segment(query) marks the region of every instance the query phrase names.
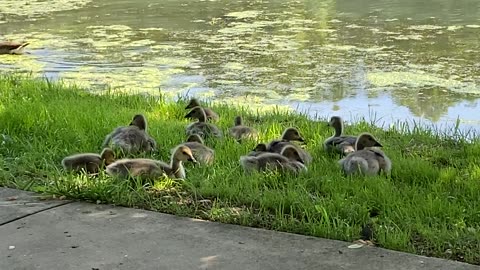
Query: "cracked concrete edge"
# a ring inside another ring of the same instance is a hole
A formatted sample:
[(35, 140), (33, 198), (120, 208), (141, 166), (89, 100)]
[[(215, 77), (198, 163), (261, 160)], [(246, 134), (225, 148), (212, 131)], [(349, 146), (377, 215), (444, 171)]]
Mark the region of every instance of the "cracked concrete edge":
[(0, 187), (0, 226), (39, 212), (43, 211), (66, 204), (70, 203), (73, 201), (65, 200), (42, 200), (42, 195), (32, 192), (26, 191), (3, 187)]

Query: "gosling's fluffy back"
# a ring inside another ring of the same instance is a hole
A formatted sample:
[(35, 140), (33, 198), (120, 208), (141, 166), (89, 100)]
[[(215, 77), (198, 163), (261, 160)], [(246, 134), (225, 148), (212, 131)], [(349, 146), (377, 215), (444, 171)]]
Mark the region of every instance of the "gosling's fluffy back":
[(185, 146), (181, 145), (177, 147), (172, 155), (170, 164), (160, 161), (149, 159), (125, 159), (119, 160), (109, 165), (106, 170), (108, 174), (122, 178), (126, 178), (130, 176), (135, 177), (139, 176), (145, 179), (155, 180), (164, 174), (168, 176), (182, 179), (185, 178), (185, 171), (182, 165), (182, 161), (191, 161), (196, 162), (190, 149)]
[(298, 153), (295, 148), (288, 146), (282, 152), (282, 154), (274, 153), (269, 152), (261, 154), (257, 156), (240, 156), (240, 163), (246, 172), (250, 172), (255, 170), (259, 171), (268, 170), (277, 170), (288, 171), (296, 173), (306, 169), (306, 168), (302, 161), (303, 161)]
[(128, 178), (129, 176), (136, 177), (141, 177), (147, 179), (155, 179), (161, 177), (165, 172), (161, 167), (167, 164), (160, 161), (149, 159), (145, 159), (137, 158), (135, 159), (124, 159), (118, 160), (111, 164), (106, 167), (107, 174), (118, 177), (123, 178)]
[(391, 160), (388, 158), (384, 152), (378, 149), (364, 149), (352, 153), (346, 157), (340, 160), (339, 163), (342, 167), (343, 170), (346, 175), (357, 173), (365, 175), (376, 175), (382, 172), (386, 173), (390, 173), (392, 166)]
[(68, 156), (63, 159), (61, 163), (64, 169), (70, 171), (74, 171), (79, 172), (84, 171), (88, 173), (98, 173), (100, 169), (104, 166), (108, 165), (114, 161), (114, 155), (113, 150), (109, 148), (105, 148), (100, 155), (95, 153), (85, 153)]

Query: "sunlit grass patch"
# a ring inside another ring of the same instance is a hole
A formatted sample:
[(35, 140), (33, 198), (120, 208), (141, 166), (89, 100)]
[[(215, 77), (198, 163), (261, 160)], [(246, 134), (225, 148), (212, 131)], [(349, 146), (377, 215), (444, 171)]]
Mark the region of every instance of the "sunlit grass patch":
[(215, 149), (215, 162), (213, 166), (196, 166), (186, 163), (187, 179), (183, 181), (162, 178), (153, 183), (119, 181), (102, 173), (95, 178), (65, 173), (61, 168), (60, 160), (67, 155), (83, 152), (100, 152), (104, 137), (115, 127), (128, 124), (134, 114), (144, 113), (149, 121), (149, 132), (157, 141), (160, 147), (158, 152), (141, 155), (169, 162), (171, 149), (186, 139), (184, 127), (190, 122), (184, 118), (186, 101), (181, 98), (174, 102), (163, 98), (110, 93), (94, 95), (72, 86), (11, 76), (0, 78), (0, 185), (67, 196), (68, 198), (150, 209), (174, 214), (350, 241), (362, 238), (362, 228), (368, 225), (373, 228), (373, 241), (379, 246), (421, 254), (460, 260), (480, 264), (480, 180), (480, 144), (478, 140), (453, 139), (420, 126), (413, 128), (402, 128), (402, 124), (384, 130), (362, 120), (346, 126), (346, 134), (355, 134), (368, 130), (379, 139), (393, 163), (392, 175), (388, 177), (381, 176), (366, 178), (354, 176), (345, 177), (339, 169), (336, 156), (326, 154), (322, 147), (323, 141), (334, 133), (326, 126), (326, 119), (312, 120), (303, 115), (277, 109), (265, 112), (219, 103), (207, 103), (222, 116), (218, 124), (225, 134), (238, 113), (244, 116), (245, 123), (259, 129), (261, 142), (279, 137), (285, 127), (296, 126), (304, 136), (307, 148), (315, 159), (306, 172), (298, 176), (267, 173), (244, 174), (238, 162), (239, 156), (248, 153), (257, 143), (249, 140), (240, 145), (230, 138), (206, 140), (206, 144)]

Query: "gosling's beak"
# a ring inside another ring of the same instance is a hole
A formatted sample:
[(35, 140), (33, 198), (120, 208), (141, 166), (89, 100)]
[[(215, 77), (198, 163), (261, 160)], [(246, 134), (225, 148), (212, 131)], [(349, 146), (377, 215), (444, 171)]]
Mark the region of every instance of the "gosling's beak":
[(306, 142), (304, 138), (302, 137), (301, 136), (298, 140), (298, 141), (304, 143), (302, 144), (306, 144)]
[(189, 109), (189, 108), (188, 104), (185, 108), (185, 110)]
[(376, 142), (374, 146), (379, 147), (383, 147), (383, 145), (378, 142)]
[(187, 160), (196, 164), (197, 162), (197, 160), (193, 157), (191, 157)]
[(187, 114), (187, 116), (186, 114), (184, 118), (190, 118), (190, 114)]

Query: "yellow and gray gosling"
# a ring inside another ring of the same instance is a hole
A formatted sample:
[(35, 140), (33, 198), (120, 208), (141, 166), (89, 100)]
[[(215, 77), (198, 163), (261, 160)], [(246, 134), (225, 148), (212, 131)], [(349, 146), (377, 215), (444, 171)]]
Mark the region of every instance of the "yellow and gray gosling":
[(170, 164), (158, 160), (138, 158), (139, 159), (121, 159), (107, 166), (106, 171), (109, 175), (121, 178), (136, 177), (140, 177), (146, 180), (154, 180), (166, 174), (169, 177), (179, 179), (185, 179), (186, 177), (185, 171), (182, 162), (190, 161), (196, 163), (196, 161), (190, 148), (183, 145), (178, 145), (172, 154)]
[(205, 138), (213, 136), (214, 137), (221, 137), (224, 135), (219, 128), (215, 125), (211, 123), (206, 123), (206, 117), (204, 109), (198, 106), (192, 109), (184, 118), (189, 118), (198, 119), (198, 122), (190, 123), (186, 128), (186, 135), (198, 134), (200, 137)]
[[(190, 148), (196, 160), (200, 163), (207, 164), (209, 165), (213, 163), (214, 159), (214, 154), (215, 154), (214, 150), (210, 148), (205, 145), (203, 140), (199, 135), (195, 134), (188, 136), (187, 141), (181, 144), (186, 146)], [(174, 149), (171, 150), (172, 154), (175, 149)]]
[(26, 42), (22, 42), (6, 41), (0, 41), (0, 54), (23, 54), (23, 49), (30, 43)]
[(114, 162), (115, 159), (113, 150), (109, 148), (104, 148), (100, 155), (95, 153), (87, 153), (77, 154), (65, 157), (62, 161), (62, 165), (65, 170), (79, 173), (83, 171), (90, 174), (94, 174), (97, 173), (106, 166)]
[(377, 175), (382, 171), (388, 174), (391, 170), (392, 164), (390, 160), (383, 151), (371, 147), (383, 147), (370, 133), (362, 133), (357, 138), (355, 146), (355, 152), (350, 153), (349, 155), (339, 161), (343, 171), (347, 175), (358, 173), (364, 175)]
[[(219, 120), (219, 117), (217, 113), (216, 113), (211, 109), (202, 107), (204, 109), (206, 116), (206, 120), (210, 120), (217, 121)], [(195, 107), (201, 107), (200, 102), (196, 98), (192, 98), (188, 104), (185, 108), (186, 109), (192, 109)]]
[(125, 154), (133, 154), (141, 152), (149, 152), (155, 150), (157, 147), (156, 141), (152, 137), (148, 135), (147, 130), (147, 121), (145, 117), (141, 114), (136, 114), (133, 118), (131, 122), (128, 126), (119, 127), (106, 136), (103, 146), (104, 147), (111, 145), (111, 147), (115, 149), (119, 149)]
[(342, 155), (347, 155), (355, 151), (355, 145), (357, 138), (356, 136), (343, 135), (343, 120), (338, 116), (332, 116), (328, 125), (334, 128), (335, 132), (333, 136), (329, 138), (324, 141), (324, 148), (327, 152), (331, 152), (338, 153)]
[(267, 145), (264, 143), (258, 143), (255, 148), (249, 153), (248, 152), (248, 156), (257, 156), (261, 154), (268, 153), (267, 149)]
[(245, 172), (249, 173), (253, 171), (276, 170), (280, 170), (285, 172), (289, 172), (298, 173), (302, 171), (306, 171), (307, 169), (304, 164), (304, 162), (295, 148), (287, 144), (282, 150), (281, 154), (268, 152), (261, 154), (257, 156), (241, 156), (239, 161)]
[(312, 160), (312, 156), (308, 152), (292, 142), (293, 141), (305, 142), (304, 138), (296, 128), (291, 127), (286, 129), (285, 129), (280, 139), (272, 140), (267, 146), (267, 151), (274, 153), (281, 153), (282, 149), (286, 146), (291, 146), (295, 148), (298, 152), (306, 164), (310, 163)]
[(239, 142), (243, 139), (257, 139), (258, 137), (258, 133), (256, 129), (243, 125), (242, 117), (240, 116), (236, 116), (234, 120), (234, 127), (230, 128), (229, 131), (230, 135)]

